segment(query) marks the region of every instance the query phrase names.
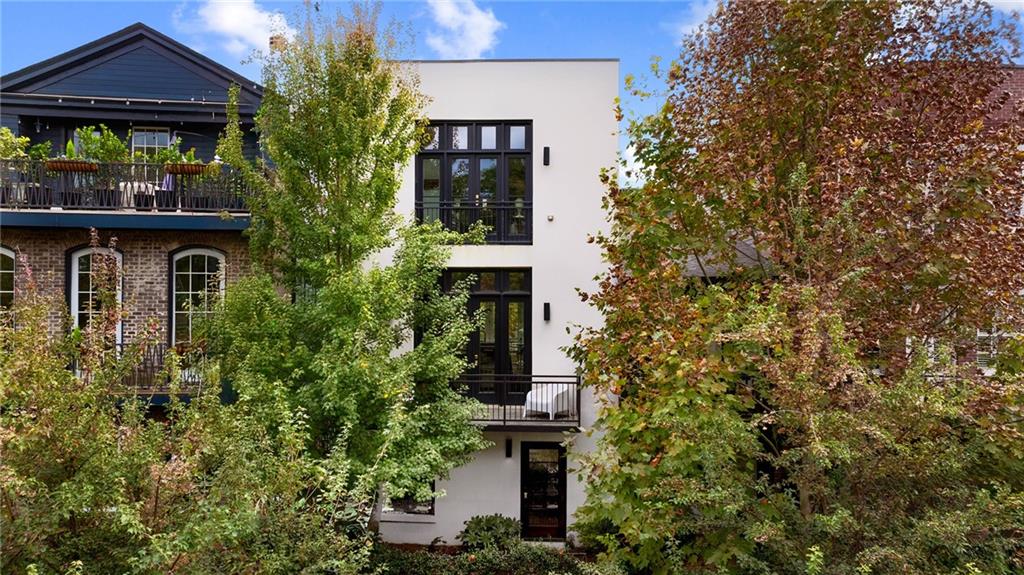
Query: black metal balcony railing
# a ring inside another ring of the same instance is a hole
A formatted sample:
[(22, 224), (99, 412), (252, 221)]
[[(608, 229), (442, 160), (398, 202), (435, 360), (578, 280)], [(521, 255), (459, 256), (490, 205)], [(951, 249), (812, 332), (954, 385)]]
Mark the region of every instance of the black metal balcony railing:
[(482, 405), (474, 420), (487, 425), (580, 426), (580, 381), (577, 375), (553, 375), (465, 374), (458, 381), (466, 394), (477, 399)]
[[(170, 348), (167, 344), (151, 344), (144, 348), (139, 362), (121, 380), (122, 385), (139, 393), (155, 393), (166, 392), (169, 388), (169, 379), (166, 372), (167, 361)], [(191, 366), (191, 359), (188, 354), (179, 354), (179, 379), (181, 390), (186, 392), (198, 390), (203, 383), (201, 374), (199, 370)], [(129, 344), (118, 344), (109, 352), (119, 354), (126, 353)], [(77, 364), (70, 367), (80, 375), (84, 375)]]
[(104, 163), (78, 164), (88, 170), (71, 171), (57, 161), (0, 160), (0, 208), (32, 210), (58, 208), (69, 210), (115, 210), (203, 212), (247, 212), (244, 202), (244, 181), (236, 171), (223, 165), (190, 168), (199, 173), (179, 173), (183, 170), (159, 164), (129, 163)]
[(428, 201), (416, 201), (415, 208), (417, 220), (421, 222), (441, 221), (446, 228), (465, 233), (477, 222), (481, 222), (489, 228), (487, 239), (488, 243), (509, 244), (527, 244), (532, 242), (532, 202), (523, 200), (507, 201), (488, 201), (484, 200), (470, 201)]

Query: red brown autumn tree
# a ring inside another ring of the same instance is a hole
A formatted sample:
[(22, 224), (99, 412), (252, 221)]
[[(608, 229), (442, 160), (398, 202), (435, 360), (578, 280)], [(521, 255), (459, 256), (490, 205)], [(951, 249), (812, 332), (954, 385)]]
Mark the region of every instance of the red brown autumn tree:
[[(665, 72), (665, 103), (658, 114), (631, 122), (629, 133), (646, 182), (628, 190), (609, 177), (607, 202), (613, 229), (602, 241), (612, 266), (592, 300), (606, 317), (603, 329), (582, 333), (575, 350), (597, 392), (620, 397), (605, 407), (598, 422), (605, 432), (597, 451), (581, 463), (592, 487), (584, 517), (612, 554), (653, 572), (709, 571), (735, 573), (1007, 573), (1024, 571), (1024, 395), (1018, 333), (1024, 331), (1024, 120), (1015, 95), (1004, 90), (1015, 73), (1019, 28), (982, 2), (922, 1), (894, 2), (725, 2), (700, 31), (685, 39), (681, 55)], [(976, 350), (978, 330), (1001, 334)], [(974, 357), (991, 358), (990, 369), (978, 369)]]

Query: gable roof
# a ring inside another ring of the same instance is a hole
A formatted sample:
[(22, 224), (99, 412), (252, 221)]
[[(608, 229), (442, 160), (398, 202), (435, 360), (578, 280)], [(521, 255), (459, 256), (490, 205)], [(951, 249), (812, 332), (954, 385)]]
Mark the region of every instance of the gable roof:
[(61, 54), (0, 77), (0, 93), (6, 113), (30, 113), (126, 117), (142, 113), (167, 113), (213, 117), (222, 116), (229, 86), (237, 83), (240, 87), (239, 103), (241, 116), (251, 116), (259, 105), (264, 90), (261, 86), (211, 59), (142, 23), (135, 24)]

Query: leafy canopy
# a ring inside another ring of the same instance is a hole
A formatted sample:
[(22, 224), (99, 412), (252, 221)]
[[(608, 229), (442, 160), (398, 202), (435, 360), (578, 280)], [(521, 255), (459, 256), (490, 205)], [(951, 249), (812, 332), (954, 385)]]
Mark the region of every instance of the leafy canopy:
[(619, 397), (602, 408), (598, 425), (606, 431), (595, 452), (583, 461), (591, 496), (582, 515), (613, 555), (656, 573), (692, 571), (738, 573), (1012, 573), (1024, 569), (1024, 429), (1020, 339), (1003, 338), (996, 375), (985, 378), (971, 362), (978, 327), (1009, 334), (1022, 331), (1024, 276), (1022, 117), (1002, 88), (1017, 47), (1018, 29), (983, 3), (923, 0), (896, 2), (725, 2), (699, 31), (685, 39), (680, 57), (657, 76), (666, 83), (659, 113), (630, 121), (629, 136), (646, 183), (625, 189), (606, 173), (612, 232), (600, 238), (612, 267), (590, 299), (604, 315), (605, 327), (582, 333), (574, 350), (598, 395)]

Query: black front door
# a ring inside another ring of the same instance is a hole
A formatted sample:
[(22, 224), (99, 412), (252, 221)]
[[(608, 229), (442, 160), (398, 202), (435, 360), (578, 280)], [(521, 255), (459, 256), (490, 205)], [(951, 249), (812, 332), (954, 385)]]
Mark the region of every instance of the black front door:
[(564, 539), (566, 534), (566, 459), (564, 447), (558, 443), (548, 442), (522, 442), (521, 510), (522, 534), (524, 539)]

